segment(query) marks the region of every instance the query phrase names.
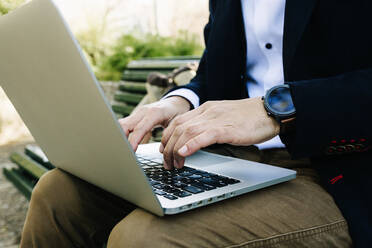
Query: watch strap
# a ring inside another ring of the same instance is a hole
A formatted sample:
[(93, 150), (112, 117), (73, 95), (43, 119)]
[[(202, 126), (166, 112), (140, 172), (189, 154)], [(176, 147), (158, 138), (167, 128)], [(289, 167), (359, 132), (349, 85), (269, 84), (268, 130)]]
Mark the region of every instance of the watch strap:
[(291, 117), (291, 118), (279, 120), (276, 120), (279, 122), (280, 126), (280, 135), (284, 135), (290, 133), (292, 133), (295, 129), (295, 117)]

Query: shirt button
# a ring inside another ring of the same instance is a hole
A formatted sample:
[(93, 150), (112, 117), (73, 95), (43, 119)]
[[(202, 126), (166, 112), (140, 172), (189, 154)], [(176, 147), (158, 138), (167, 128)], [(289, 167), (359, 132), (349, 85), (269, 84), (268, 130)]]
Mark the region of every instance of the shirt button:
[(265, 44), (266, 49), (272, 49), (272, 47), (273, 47), (271, 43), (266, 43), (266, 46)]

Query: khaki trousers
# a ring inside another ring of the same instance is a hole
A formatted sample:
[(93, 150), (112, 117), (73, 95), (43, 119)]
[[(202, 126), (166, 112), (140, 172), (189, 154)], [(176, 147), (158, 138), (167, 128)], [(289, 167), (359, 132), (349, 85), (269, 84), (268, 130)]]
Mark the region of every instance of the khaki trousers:
[(21, 247), (25, 248), (38, 247), (44, 248), (73, 247), (101, 247), (108, 240), (107, 248), (126, 247), (242, 247), (352, 247), (352, 242), (348, 232), (347, 224), (332, 198), (318, 183), (317, 175), (307, 160), (291, 160), (289, 154), (283, 149), (272, 149), (261, 151), (254, 147), (237, 147), (226, 145), (215, 145), (207, 149), (217, 153), (294, 169), (298, 172), (297, 179), (208, 206), (173, 216), (158, 217), (63, 171), (55, 169), (45, 174), (34, 189), (22, 236)]

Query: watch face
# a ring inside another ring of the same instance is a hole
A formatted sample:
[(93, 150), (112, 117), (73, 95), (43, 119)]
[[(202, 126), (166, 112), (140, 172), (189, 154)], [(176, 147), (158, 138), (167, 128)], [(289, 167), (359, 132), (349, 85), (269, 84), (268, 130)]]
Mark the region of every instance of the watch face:
[(267, 104), (270, 110), (276, 114), (285, 115), (292, 114), (295, 112), (295, 108), (292, 99), (290, 92), (290, 88), (286, 85), (284, 86), (276, 87), (271, 90), (268, 94), (266, 100), (267, 100)]

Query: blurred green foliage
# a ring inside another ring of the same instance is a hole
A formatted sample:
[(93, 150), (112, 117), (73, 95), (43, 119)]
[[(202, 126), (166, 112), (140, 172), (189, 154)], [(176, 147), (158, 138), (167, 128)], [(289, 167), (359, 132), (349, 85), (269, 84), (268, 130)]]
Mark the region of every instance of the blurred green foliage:
[(191, 55), (200, 56), (203, 50), (202, 46), (195, 35), (191, 35), (185, 31), (181, 31), (176, 37), (164, 37), (157, 35), (150, 34), (139, 36), (128, 34), (121, 36), (113, 45), (109, 46), (99, 42), (99, 38), (97, 38), (94, 31), (78, 35), (78, 39), (93, 68), (98, 80), (107, 81), (119, 81), (127, 64), (132, 60), (143, 58), (154, 57), (179, 56), (187, 56)]
[(21, 4), (25, 2), (25, 0), (0, 0), (0, 16), (6, 14), (11, 10), (17, 7)]
[[(127, 64), (132, 60), (143, 58), (154, 57), (183, 56), (201, 56), (203, 48), (197, 36), (186, 31), (180, 31), (177, 36), (169, 37), (165, 37), (153, 34), (143, 34), (134, 32), (130, 34), (125, 34), (114, 41), (105, 41), (107, 34), (107, 16), (103, 18), (101, 25), (91, 25), (91, 27), (77, 34), (76, 36), (86, 57), (93, 68), (95, 74), (99, 80), (106, 81), (119, 81)], [(5, 14), (26, 2), (26, 0), (0, 0), (0, 16)]]

